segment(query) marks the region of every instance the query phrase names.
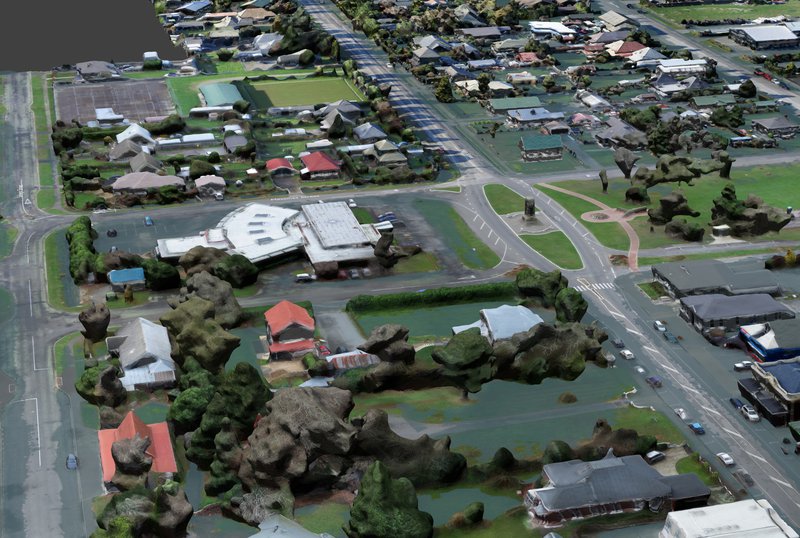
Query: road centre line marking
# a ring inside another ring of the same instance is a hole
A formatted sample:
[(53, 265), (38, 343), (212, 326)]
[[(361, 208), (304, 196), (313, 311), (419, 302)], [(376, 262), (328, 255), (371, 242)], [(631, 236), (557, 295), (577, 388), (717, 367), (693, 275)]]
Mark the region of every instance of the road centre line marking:
[(653, 353), (657, 352), (655, 351), (657, 350), (649, 346), (643, 346), (644, 349), (649, 351)]
[(643, 336), (642, 333), (634, 329), (628, 328), (626, 328), (626, 332), (627, 331), (630, 333), (635, 334), (639, 336)]
[(759, 455), (746, 451), (747, 454), (752, 457), (761, 461), (765, 463), (768, 463), (768, 460)]
[(700, 394), (701, 393), (692, 387), (687, 385), (684, 385), (684, 388), (696, 394)]
[(785, 486), (789, 488), (794, 490), (795, 488), (789, 483), (779, 479), (771, 475), (768, 475), (770, 479), (777, 483)]
[(729, 434), (741, 438), (743, 438), (743, 436), (737, 432), (733, 430), (732, 430), (722, 427), (723, 430)]
[(702, 406), (705, 410), (716, 415), (721, 416), (721, 413), (711, 408), (704, 406)]
[(666, 369), (672, 372), (676, 373), (680, 372), (678, 370), (668, 365), (664, 364), (662, 366)]

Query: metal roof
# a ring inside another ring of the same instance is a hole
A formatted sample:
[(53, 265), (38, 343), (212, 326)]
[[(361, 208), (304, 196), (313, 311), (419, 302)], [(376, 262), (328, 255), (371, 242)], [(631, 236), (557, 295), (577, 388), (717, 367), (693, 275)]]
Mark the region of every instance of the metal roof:
[(798, 538), (798, 534), (786, 524), (775, 511), (767, 500), (746, 499), (741, 501), (669, 512), (665, 526), (676, 531), (674, 536), (680, 535), (685, 538), (718, 538), (736, 536), (742, 538)]
[(234, 84), (226, 83), (210, 83), (199, 86), (199, 88), (205, 100), (207, 106), (216, 107), (214, 106), (233, 105), (235, 102), (243, 99), (241, 94)]
[(346, 202), (339, 201), (320, 204), (311, 204), (302, 206), (302, 210), (319, 239), (324, 248), (330, 248), (356, 246), (368, 244), (369, 240)]
[(751, 267), (747, 267), (742, 270), (736, 270), (730, 265), (718, 260), (694, 260), (690, 261), (669, 262), (653, 265), (652, 270), (653, 274), (669, 282), (679, 295), (689, 295), (704, 291), (715, 291), (733, 295), (749, 293), (780, 293), (780, 288), (773, 274), (765, 269), (755, 269)]
[(782, 388), (789, 394), (800, 394), (800, 362), (796, 359), (782, 360), (769, 363), (760, 363), (756, 366), (761, 369), (766, 373), (772, 375)]
[(520, 140), (523, 151), (534, 150), (538, 150), (558, 148), (562, 147), (563, 143), (560, 135), (523, 135)]
[(489, 106), (496, 111), (504, 111), (517, 109), (532, 108), (541, 106), (541, 102), (539, 98), (535, 96), (530, 96), (528, 97), (517, 97), (493, 99), (489, 99)]
[(762, 26), (742, 27), (734, 29), (732, 31), (745, 34), (752, 40), (760, 43), (765, 42), (791, 40), (798, 40), (798, 37), (789, 29), (783, 25), (764, 25)]
[(770, 315), (779, 315), (784, 319), (794, 318), (794, 313), (790, 308), (775, 300), (771, 295), (760, 293), (737, 295), (732, 296), (719, 294), (698, 295), (680, 298), (681, 304), (692, 311), (697, 318), (713, 321), (742, 318), (744, 320), (749, 320), (755, 317)]
[(110, 283), (115, 284), (122, 284), (127, 282), (144, 281), (145, 277), (143, 268), (139, 267), (122, 269), (109, 271), (107, 276)]

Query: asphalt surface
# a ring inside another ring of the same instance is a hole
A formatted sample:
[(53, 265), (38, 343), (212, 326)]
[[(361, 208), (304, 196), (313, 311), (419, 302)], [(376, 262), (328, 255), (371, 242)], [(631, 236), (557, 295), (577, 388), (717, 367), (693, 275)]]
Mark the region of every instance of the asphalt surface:
[[(794, 485), (799, 483), (797, 459), (776, 452), (783, 432), (765, 424), (748, 425), (732, 414), (726, 399), (736, 389), (725, 363), (676, 320), (670, 306), (653, 306), (631, 283), (644, 277), (610, 265), (608, 255), (613, 252), (599, 245), (579, 222), (531, 185), (576, 176), (573, 172), (528, 177), (498, 172), (461, 140), (418, 96), (421, 88), (387, 68), (387, 57), (362, 35), (351, 32), (329, 3), (304, 2), (311, 15), (340, 40), (344, 53), (356, 59), (362, 70), (394, 85), (390, 98), (394, 107), (430, 140), (441, 146), (460, 171), (461, 194), (437, 193), (426, 185), (405, 189), (347, 193), (355, 199), (386, 198), (392, 204), (401, 197), (432, 196), (450, 200), (475, 232), (500, 256), (503, 262), (489, 271), (470, 271), (448, 262), (446, 271), (355, 281), (301, 285), (281, 276), (260, 295), (239, 301), (246, 306), (270, 303), (288, 296), (295, 300), (311, 299), (327, 314), (357, 293), (383, 293), (497, 279), (519, 262), (547, 270), (553, 266), (519, 239), (508, 220), (495, 215), (482, 192), (484, 183), (503, 183), (522, 195), (536, 197), (538, 208), (573, 241), (585, 265), (581, 271), (565, 271), (573, 285), (585, 285), (591, 314), (614, 333), (622, 335), (648, 371), (660, 373), (668, 382), (657, 394), (665, 413), (679, 404), (707, 426), (708, 435), (693, 439), (693, 446), (707, 456), (724, 448), (752, 475), (757, 485), (748, 492), (765, 497), (795, 526), (800, 526), (800, 499)], [(2, 412), (2, 480), (0, 536), (82, 536), (93, 530), (90, 500), (101, 492), (95, 432), (82, 424), (79, 398), (71, 387), (74, 375), (68, 366), (63, 381), (55, 378), (50, 348), (59, 337), (78, 328), (76, 315), (55, 312), (46, 304), (43, 241), (45, 234), (68, 223), (73, 216), (47, 216), (24, 202), (38, 186), (35, 137), (30, 111), (30, 80), (27, 74), (7, 76), (6, 99), (7, 116), (0, 132), (5, 157), (0, 164), (2, 212), (21, 231), (13, 252), (0, 266), (0, 286), (14, 294), (15, 316), (0, 325), (0, 368), (13, 382), (13, 399)], [(114, 227), (124, 236), (152, 245), (148, 233), (163, 235), (180, 221), (213, 222), (238, 204), (226, 200), (201, 209), (197, 203), (168, 208), (92, 215), (99, 229)], [(674, 333), (685, 338), (679, 346), (671, 347), (648, 327), (654, 315), (669, 321)], [(163, 301), (113, 314), (122, 320), (141, 315), (157, 315), (165, 310)], [(737, 165), (781, 163), (797, 156), (768, 154), (738, 161)], [(292, 196), (279, 204), (296, 204), (343, 197), (331, 194), (322, 196)], [(66, 472), (63, 462), (69, 452), (76, 453), (83, 463), (79, 472)], [(155, 219), (155, 230), (143, 231), (142, 218), (147, 213)], [(664, 248), (639, 253), (657, 256)], [(594, 179), (598, 170), (582, 172)], [(795, 104), (799, 97), (787, 91)], [(22, 197), (15, 196), (22, 182)]]

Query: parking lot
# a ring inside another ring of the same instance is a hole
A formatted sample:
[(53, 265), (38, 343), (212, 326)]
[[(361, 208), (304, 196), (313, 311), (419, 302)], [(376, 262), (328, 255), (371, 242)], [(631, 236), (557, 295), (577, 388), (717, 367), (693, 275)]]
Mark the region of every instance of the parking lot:
[(57, 84), (54, 89), (58, 118), (68, 123), (75, 119), (83, 123), (96, 119), (95, 108), (111, 107), (117, 113), (132, 121), (141, 121), (149, 117), (165, 116), (175, 112), (175, 107), (168, 88), (164, 80), (154, 80), (124, 81), (65, 85)]

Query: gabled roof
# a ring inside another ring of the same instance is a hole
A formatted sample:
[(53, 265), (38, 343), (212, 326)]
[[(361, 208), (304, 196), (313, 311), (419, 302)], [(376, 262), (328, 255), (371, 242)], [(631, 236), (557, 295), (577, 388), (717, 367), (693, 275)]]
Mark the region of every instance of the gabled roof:
[(680, 298), (681, 304), (693, 312), (699, 319), (712, 321), (730, 319), (741, 317), (747, 319), (754, 317), (766, 315), (777, 315), (784, 319), (793, 318), (795, 314), (792, 310), (769, 295), (761, 293), (730, 296), (719, 294), (698, 295)]
[(121, 142), (116, 144), (109, 152), (109, 160), (116, 160), (141, 153), (142, 151), (142, 146), (130, 139), (126, 139)]
[(787, 117), (783, 116), (777, 116), (777, 117), (757, 119), (752, 121), (753, 125), (758, 125), (768, 130), (775, 129), (800, 128), (798, 125), (789, 121)]
[(290, 169), (293, 171), (295, 170), (291, 163), (288, 159), (282, 158), (273, 158), (266, 161), (266, 167), (269, 172), (272, 172), (281, 169)]
[(144, 318), (138, 318), (121, 329), (113, 339), (125, 338), (118, 348), (120, 364), (125, 368), (139, 361), (145, 355), (151, 357), (172, 362), (171, 353), (171, 346), (166, 328)]
[(199, 188), (207, 186), (225, 186), (225, 182), (224, 178), (214, 175), (205, 175), (201, 176), (195, 180), (195, 187)]
[(497, 112), (501, 112), (509, 110), (527, 108), (532, 108), (541, 106), (541, 102), (539, 98), (535, 96), (530, 96), (526, 97), (513, 97), (493, 99), (489, 99), (489, 106)]
[(116, 135), (116, 141), (119, 143), (132, 138), (143, 138), (149, 143), (155, 143), (149, 131), (137, 123), (133, 123), (120, 133)]
[(212, 107), (232, 105), (237, 101), (242, 100), (243, 98), (237, 87), (230, 83), (218, 82), (220, 83), (212, 83), (204, 84), (199, 87), (207, 106)]
[(247, 138), (242, 135), (238, 134), (233, 134), (235, 135), (226, 136), (223, 141), (225, 148), (229, 151), (233, 151), (240, 147), (247, 146), (248, 142)]
[(645, 47), (635, 51), (630, 54), (629, 60), (633, 62), (637, 62), (647, 60), (656, 60), (665, 59), (665, 56), (655, 49), (651, 47)]
[(430, 59), (437, 59), (441, 56), (438, 53), (424, 46), (421, 46), (413, 51), (413, 55), (417, 58), (421, 59), (425, 58)]
[(147, 425), (131, 410), (123, 420), (119, 427), (115, 429), (107, 429), (99, 430), (98, 434), (101, 462), (104, 482), (110, 482), (116, 472), (116, 466), (111, 453), (113, 442), (124, 439), (131, 439), (138, 435), (141, 439), (149, 436), (151, 443), (146, 453), (153, 458), (151, 472), (164, 473), (168, 472), (175, 473), (177, 469), (170, 433), (166, 422)]
[(274, 336), (278, 335), (290, 326), (294, 324), (298, 325), (311, 331), (315, 330), (315, 321), (308, 313), (306, 309), (289, 301), (283, 300), (265, 312), (265, 320), (270, 329), (270, 333)]
[(628, 18), (612, 10), (613, 11), (608, 11), (602, 14), (598, 17), (605, 25), (610, 26), (617, 27), (630, 22)]
[(334, 123), (337, 117), (340, 118), (343, 123), (346, 124), (352, 125), (353, 121), (346, 116), (338, 109), (334, 109), (329, 112), (320, 123), (321, 128), (325, 130), (329, 129)]
[(182, 178), (172, 175), (166, 175), (162, 176), (158, 174), (150, 172), (132, 172), (122, 176), (113, 183), (112, 188), (114, 191), (125, 190), (145, 190), (151, 188), (158, 188), (172, 185), (180, 187), (185, 186), (185, 182)]
[(317, 151), (301, 157), (301, 160), (306, 168), (311, 172), (323, 172), (340, 171), (340, 165), (331, 157), (326, 153), (319, 151)]
[(141, 152), (132, 158), (129, 163), (132, 172), (151, 171), (149, 172), (160, 170), (162, 167), (162, 163), (156, 158), (150, 154), (145, 152)]
[(245, 9), (244, 9), (238, 13), (238, 18), (243, 19), (264, 20), (275, 16), (273, 12), (260, 7), (250, 7)]
[(358, 126), (353, 129), (353, 134), (360, 140), (377, 138), (382, 139), (387, 138), (388, 135), (378, 126), (370, 122)]
[(428, 35), (414, 40), (415, 44), (420, 47), (424, 47), (433, 50), (439, 49), (446, 50), (451, 50), (452, 46), (438, 37), (433, 35)]
[(636, 41), (624, 41), (620, 46), (616, 47), (615, 54), (619, 56), (628, 56), (637, 51), (645, 48), (645, 46), (640, 43)]
[(316, 114), (324, 116), (333, 111), (338, 111), (345, 116), (360, 115), (362, 111), (359, 106), (347, 100), (338, 100), (327, 105), (316, 111)]
[(625, 40), (630, 34), (630, 32), (626, 30), (619, 30), (621, 31), (605, 32), (594, 34), (589, 40), (594, 43), (603, 44), (611, 43), (620, 40)]

